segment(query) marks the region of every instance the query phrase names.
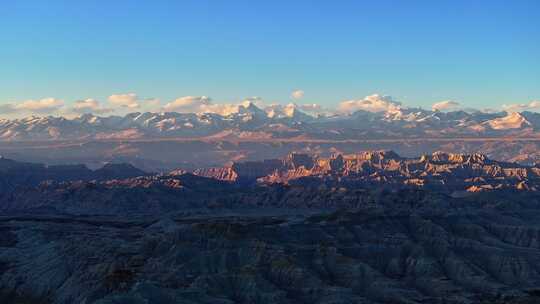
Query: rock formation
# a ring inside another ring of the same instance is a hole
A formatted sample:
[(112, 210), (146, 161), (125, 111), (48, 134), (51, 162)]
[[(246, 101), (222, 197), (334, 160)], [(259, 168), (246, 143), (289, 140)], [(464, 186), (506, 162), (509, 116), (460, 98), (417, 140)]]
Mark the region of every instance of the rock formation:
[(227, 181), (250, 180), (268, 184), (276, 183), (291, 184), (319, 183), (333, 185), (353, 185), (357, 186), (375, 184), (388, 187), (411, 186), (434, 189), (451, 193), (455, 191), (486, 191), (492, 189), (512, 189), (533, 191), (539, 189), (540, 183), (540, 167), (534, 166), (526, 166), (513, 163), (494, 161), (481, 154), (457, 154), (438, 152), (416, 158), (404, 158), (391, 151), (370, 151), (347, 155), (337, 154), (327, 158), (304, 154), (293, 153), (281, 160), (268, 160), (260, 162), (236, 163), (229, 167), (195, 171), (195, 174)]

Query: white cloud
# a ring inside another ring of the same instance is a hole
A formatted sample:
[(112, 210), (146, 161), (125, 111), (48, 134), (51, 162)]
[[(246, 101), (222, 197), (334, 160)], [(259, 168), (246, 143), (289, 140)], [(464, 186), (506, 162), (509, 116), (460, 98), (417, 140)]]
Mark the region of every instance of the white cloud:
[(159, 99), (153, 98), (149, 98), (141, 99), (137, 94), (133, 93), (128, 93), (126, 94), (114, 94), (108, 97), (109, 104), (114, 108), (122, 112), (143, 111), (150, 111), (154, 112), (159, 110), (160, 103)]
[(45, 99), (33, 100), (28, 100), (17, 103), (11, 103), (0, 105), (0, 115), (6, 115), (8, 114), (18, 116), (36, 114), (49, 114), (54, 113), (58, 111), (63, 107), (64, 103), (63, 101), (58, 99), (52, 98), (43, 98)]
[(446, 100), (448, 101), (444, 101), (438, 102), (432, 105), (432, 110), (435, 111), (445, 111), (454, 110), (460, 107), (461, 106), (458, 102), (450, 100)]
[(205, 108), (212, 105), (212, 102), (210, 98), (206, 96), (184, 96), (186, 97), (181, 97), (174, 100), (166, 104), (163, 108), (166, 111), (172, 112), (189, 113), (197, 113), (201, 112)]
[(75, 101), (75, 102), (71, 109), (73, 112), (81, 114), (91, 113), (96, 114), (102, 114), (109, 113), (115, 111), (111, 108), (104, 108), (97, 100), (90, 98), (88, 99)]
[(65, 103), (61, 100), (53, 98), (45, 98), (38, 100), (29, 100), (13, 105), (13, 109), (17, 111), (31, 112), (36, 113), (51, 113), (56, 111), (60, 109)]
[(243, 104), (211, 104), (213, 105), (206, 106), (200, 111), (197, 113), (213, 113), (225, 116), (235, 113), (239, 113), (239, 107)]
[(260, 108), (265, 107), (265, 103), (263, 99), (261, 97), (257, 96), (253, 96), (251, 97), (247, 97), (240, 103), (243, 105), (249, 105), (249, 103), (251, 103)]
[(87, 110), (94, 110), (100, 107), (99, 103), (97, 100), (93, 99), (88, 99), (75, 101), (73, 108), (74, 110), (83, 112)]
[(297, 105), (298, 107), (301, 111), (314, 116), (331, 114), (335, 111), (333, 111), (322, 106), (318, 104), (299, 104)]
[(531, 111), (540, 110), (540, 102), (539, 100), (535, 100), (525, 104), (512, 104), (506, 105), (506, 104), (502, 106), (503, 110), (507, 111), (508, 112), (514, 112)]
[(241, 106), (246, 108), (252, 105), (260, 109), (265, 109), (267, 106), (265, 102), (262, 98), (257, 96), (252, 96), (254, 97), (250, 97), (244, 98), (244, 100), (237, 104), (227, 104), (227, 108), (232, 109), (230, 110), (234, 109), (235, 110), (229, 113), (235, 113), (239, 111), (239, 107)]
[(52, 98), (45, 98), (37, 100), (28, 100), (19, 102), (0, 104), (0, 116), (14, 118), (32, 115), (62, 115), (67, 117), (71, 117), (75, 115), (90, 113), (97, 114), (115, 113), (121, 115), (136, 111), (160, 111), (160, 105), (159, 100), (152, 98), (142, 99), (132, 92), (128, 94), (123, 94), (111, 95), (108, 99), (109, 103), (107, 107), (94, 99), (90, 98), (76, 101), (72, 104), (65, 104), (63, 100)]
[(248, 107), (250, 103), (258, 107), (263, 107), (264, 103), (260, 97), (253, 97), (245, 98), (241, 103), (232, 103), (216, 104), (212, 102), (212, 99), (206, 96), (184, 96), (176, 99), (166, 104), (162, 109), (167, 112), (192, 113), (213, 113), (223, 115), (229, 115), (238, 112), (240, 106)]
[(296, 90), (291, 93), (291, 98), (295, 100), (299, 100), (303, 98), (304, 96), (304, 91), (302, 90)]
[(7, 103), (0, 106), (0, 115), (4, 116), (15, 117), (20, 117), (32, 115), (36, 114), (40, 115), (49, 114), (58, 114), (60, 110), (64, 105), (64, 101), (54, 98), (50, 97), (48, 98), (38, 99), (36, 100), (32, 99), (14, 103)]
[(0, 107), (0, 115), (10, 114), (16, 112), (16, 110), (14, 108), (13, 104), (1, 104)]
[(346, 113), (351, 113), (360, 110), (371, 112), (390, 112), (399, 110), (402, 106), (400, 102), (393, 100), (391, 96), (375, 94), (366, 97), (363, 99), (343, 101), (338, 106), (338, 111)]
[(108, 97), (108, 99), (112, 106), (123, 107), (132, 109), (137, 108), (141, 105), (139, 103), (138, 96), (134, 93), (130, 93), (126, 94), (114, 94)]

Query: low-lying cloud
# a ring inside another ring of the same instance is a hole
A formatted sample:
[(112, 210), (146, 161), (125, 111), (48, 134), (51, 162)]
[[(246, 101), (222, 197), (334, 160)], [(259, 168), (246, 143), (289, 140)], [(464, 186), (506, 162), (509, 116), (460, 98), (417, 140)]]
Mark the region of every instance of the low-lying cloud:
[(211, 98), (204, 96), (185, 96), (176, 99), (168, 103), (163, 106), (163, 110), (167, 112), (192, 113), (200, 113), (205, 111), (213, 106)]
[(385, 95), (373, 94), (362, 99), (343, 101), (338, 106), (338, 111), (344, 113), (352, 113), (360, 110), (364, 111), (373, 112), (391, 112), (396, 111), (402, 108), (402, 104), (400, 102), (396, 101), (390, 96)]
[(299, 100), (303, 98), (305, 93), (304, 92), (303, 90), (296, 90), (291, 93), (291, 98), (295, 100)]
[[(283, 113), (289, 111), (293, 108), (313, 116), (336, 114), (349, 114), (357, 111), (380, 112), (394, 112), (409, 108), (387, 95), (375, 94), (359, 99), (346, 100), (339, 103), (336, 109), (326, 108), (319, 104), (294, 102), (289, 105), (281, 105), (277, 103), (268, 104), (260, 97), (249, 97), (237, 102), (221, 103), (215, 103), (209, 96), (186, 96), (177, 98), (162, 106), (158, 98), (143, 98), (134, 93), (111, 94), (104, 103), (92, 98), (82, 99), (66, 104), (63, 100), (51, 97), (47, 98), (0, 104), (0, 116), (14, 118), (32, 115), (63, 115), (67, 117), (84, 114), (109, 115), (123, 115), (134, 112), (168, 112), (191, 113), (212, 113), (226, 116), (240, 111), (244, 107), (248, 107), (251, 103), (271, 116), (279, 112)], [(472, 112), (477, 112), (478, 110), (464, 108), (462, 104), (451, 99), (434, 103), (430, 108), (434, 111), (442, 111), (446, 112), (460, 110)], [(528, 103), (504, 104), (500, 109), (509, 112), (540, 111), (540, 100), (534, 100)], [(304, 98), (304, 91), (296, 90), (291, 93), (291, 99), (298, 100)], [(495, 112), (500, 110), (494, 109), (490, 111), (482, 109), (482, 112)]]
[(40, 113), (49, 113), (54, 112), (60, 109), (65, 103), (61, 100), (53, 98), (45, 98), (38, 100), (28, 100), (18, 104), (14, 105), (14, 109), (24, 111)]
[(144, 99), (140, 98), (137, 94), (133, 93), (127, 93), (125, 94), (114, 94), (108, 97), (108, 101), (113, 108), (117, 108), (129, 110), (135, 110), (139, 111), (150, 110), (155, 111), (159, 106), (159, 99), (153, 98), (148, 98)]
[(508, 112), (514, 112), (531, 111), (535, 111), (540, 110), (540, 102), (539, 100), (535, 100), (528, 103), (522, 104), (506, 104), (502, 106), (503, 110), (507, 111)]
[(114, 109), (112, 108), (103, 107), (100, 103), (100, 102), (94, 99), (90, 98), (87, 99), (75, 101), (75, 102), (71, 108), (71, 109), (74, 113), (83, 114), (103, 114), (110, 113), (114, 112)]
[(444, 101), (438, 102), (432, 105), (432, 110), (435, 111), (450, 111), (458, 109), (461, 105), (459, 102), (454, 101), (450, 100), (448, 100)]
[(253, 104), (259, 107), (263, 107), (264, 103), (260, 97), (249, 97), (238, 103), (229, 103), (217, 104), (213, 103), (212, 99), (206, 96), (184, 96), (176, 99), (168, 103), (163, 107), (163, 111), (169, 112), (190, 113), (211, 113), (223, 115), (229, 115), (238, 112), (240, 106), (246, 107), (250, 104)]
[(18, 103), (11, 103), (3, 105), (0, 105), (0, 114), (21, 114), (25, 115), (36, 114), (50, 114), (54, 113), (58, 111), (63, 107), (64, 103), (63, 101), (55, 98), (44, 98), (37, 100), (28, 100)]

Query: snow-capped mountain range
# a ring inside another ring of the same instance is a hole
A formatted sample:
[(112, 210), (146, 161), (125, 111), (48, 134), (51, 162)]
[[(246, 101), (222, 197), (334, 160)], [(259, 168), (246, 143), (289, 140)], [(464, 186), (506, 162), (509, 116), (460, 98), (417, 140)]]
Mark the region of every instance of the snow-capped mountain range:
[(459, 111), (449, 112), (433, 111), (414, 108), (401, 108), (383, 112), (357, 111), (351, 114), (333, 114), (313, 116), (303, 112), (294, 104), (283, 106), (273, 106), (262, 109), (251, 102), (238, 106), (238, 111), (227, 115), (167, 112), (159, 113), (133, 113), (122, 116), (97, 116), (89, 113), (75, 118), (55, 117), (51, 116), (43, 117), (32, 116), (20, 119), (0, 119), (0, 141), (102, 139), (173, 138), (195, 138), (228, 136), (253, 138), (279, 138), (332, 139), (339, 140), (373, 138), (437, 137), (470, 136), (474, 137), (489, 136), (529, 136), (540, 135), (540, 114), (533, 112), (504, 112), (492, 113)]

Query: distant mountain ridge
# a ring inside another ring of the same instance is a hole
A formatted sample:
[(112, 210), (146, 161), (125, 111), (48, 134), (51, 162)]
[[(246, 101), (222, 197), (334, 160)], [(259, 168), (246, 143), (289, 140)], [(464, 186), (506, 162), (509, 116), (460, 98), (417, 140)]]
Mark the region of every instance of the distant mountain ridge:
[(0, 118), (0, 141), (106, 139), (169, 138), (173, 137), (200, 138), (225, 134), (230, 137), (302, 138), (323, 139), (344, 139), (417, 137), (488, 136), (533, 136), (540, 135), (540, 114), (533, 112), (506, 112), (492, 113), (459, 111), (449, 112), (432, 111), (415, 108), (406, 108), (383, 112), (357, 111), (351, 114), (320, 115), (316, 117), (305, 113), (293, 104), (285, 106), (273, 106), (262, 109), (251, 102), (238, 107), (238, 112), (225, 115), (210, 113), (203, 114), (170, 112), (158, 113), (133, 113), (122, 116), (112, 116), (104, 117), (87, 114), (71, 119), (60, 117), (31, 117), (9, 120)]
[(128, 178), (147, 175), (149, 174), (128, 164), (105, 164), (103, 167), (96, 170), (91, 170), (84, 165), (61, 165), (47, 166), (43, 164), (20, 162), (0, 157), (0, 192), (7, 192), (12, 191), (18, 187), (33, 187), (45, 181), (63, 182), (72, 181), (88, 181), (95, 180), (99, 181)]

